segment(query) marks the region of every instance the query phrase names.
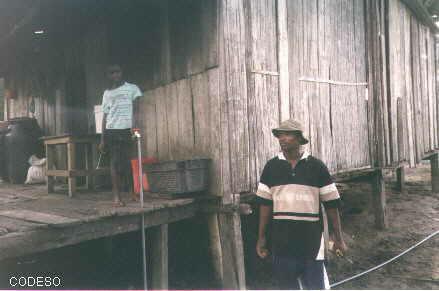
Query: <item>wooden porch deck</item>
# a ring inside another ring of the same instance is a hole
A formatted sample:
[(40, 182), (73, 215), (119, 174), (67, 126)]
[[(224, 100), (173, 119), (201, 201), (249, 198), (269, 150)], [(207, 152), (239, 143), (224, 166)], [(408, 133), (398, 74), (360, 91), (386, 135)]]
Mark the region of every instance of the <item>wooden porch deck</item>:
[(194, 216), (199, 209), (199, 199), (192, 198), (176, 199), (169, 199), (145, 197), (145, 207), (141, 209), (138, 202), (131, 201), (126, 192), (122, 197), (126, 203), (125, 207), (112, 207), (112, 194), (108, 192), (94, 192), (79, 190), (74, 198), (68, 198), (67, 189), (63, 192), (47, 194), (46, 185), (31, 186), (0, 183), (0, 260), (48, 250), (78, 243), (85, 241), (133, 231), (140, 229), (140, 217), (143, 212), (146, 227), (159, 226)]

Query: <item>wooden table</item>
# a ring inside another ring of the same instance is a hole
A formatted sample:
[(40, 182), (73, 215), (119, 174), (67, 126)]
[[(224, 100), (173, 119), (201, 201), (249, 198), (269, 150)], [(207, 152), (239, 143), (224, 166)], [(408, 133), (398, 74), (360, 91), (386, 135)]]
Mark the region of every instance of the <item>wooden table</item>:
[[(86, 178), (86, 187), (91, 190), (93, 189), (93, 176), (98, 175), (106, 175), (110, 173), (109, 168), (97, 169), (92, 168), (94, 159), (93, 154), (93, 146), (96, 146), (100, 140), (100, 135), (96, 134), (77, 136), (68, 135), (53, 136), (47, 136), (40, 138), (44, 141), (46, 153), (47, 185), (48, 194), (54, 192), (54, 177), (68, 177), (68, 189), (69, 197), (72, 197), (76, 190), (76, 177), (85, 176)], [(56, 154), (55, 145), (67, 145), (67, 169), (64, 170), (60, 169), (54, 169), (55, 154)], [(77, 157), (77, 146), (82, 143), (85, 147), (85, 169), (77, 169), (76, 165)]]

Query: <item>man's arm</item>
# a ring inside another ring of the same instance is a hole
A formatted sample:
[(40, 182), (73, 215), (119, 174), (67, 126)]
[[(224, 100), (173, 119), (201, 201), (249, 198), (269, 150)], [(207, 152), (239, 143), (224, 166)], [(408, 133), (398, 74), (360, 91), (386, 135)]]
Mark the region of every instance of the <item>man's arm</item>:
[(339, 214), (338, 208), (329, 208), (325, 210), (327, 211), (328, 220), (331, 224), (333, 229), (334, 241), (334, 249), (335, 251), (339, 250), (343, 252), (347, 250), (347, 247), (343, 239), (341, 226), (341, 222)]
[(271, 220), (272, 216), (272, 212), (273, 208), (272, 205), (267, 205), (261, 204), (260, 207), (259, 219), (258, 238), (256, 246), (256, 251), (259, 257), (263, 258), (267, 257), (268, 253), (266, 236), (267, 227)]

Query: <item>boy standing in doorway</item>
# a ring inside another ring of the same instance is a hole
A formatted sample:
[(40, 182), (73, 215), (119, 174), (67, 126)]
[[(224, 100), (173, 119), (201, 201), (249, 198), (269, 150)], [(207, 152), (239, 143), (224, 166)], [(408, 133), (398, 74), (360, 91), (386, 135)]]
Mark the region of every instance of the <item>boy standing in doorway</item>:
[(114, 196), (113, 201), (114, 206), (125, 206), (120, 196), (121, 188), (121, 176), (130, 172), (131, 130), (133, 127), (134, 117), (138, 109), (138, 99), (142, 94), (138, 86), (124, 81), (121, 66), (117, 64), (110, 64), (107, 69), (107, 75), (110, 82), (109, 88), (104, 91), (102, 104), (103, 118), (102, 126), (103, 130), (101, 138), (100, 150), (103, 152), (109, 152), (111, 161), (111, 169), (112, 191)]

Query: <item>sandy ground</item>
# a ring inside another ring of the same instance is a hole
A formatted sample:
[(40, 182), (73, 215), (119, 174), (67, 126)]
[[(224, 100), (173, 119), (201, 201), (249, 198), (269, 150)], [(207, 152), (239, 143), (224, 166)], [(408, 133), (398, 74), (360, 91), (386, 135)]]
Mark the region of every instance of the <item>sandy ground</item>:
[[(407, 169), (406, 174), (407, 193), (400, 193), (395, 190), (395, 179), (391, 172), (386, 173), (386, 188), (389, 225), (388, 229), (378, 232), (374, 227), (374, 218), (371, 205), (371, 187), (366, 183), (352, 183), (339, 185), (344, 199), (343, 219), (343, 229), (350, 249), (345, 258), (337, 259), (330, 257), (328, 268), (331, 283), (337, 282), (375, 266), (397, 255), (435, 231), (439, 230), (439, 194), (432, 194), (431, 187), (430, 164), (423, 164), (415, 169)], [(337, 287), (334, 289), (439, 289), (439, 235), (436, 236), (394, 262), (365, 276)]]

